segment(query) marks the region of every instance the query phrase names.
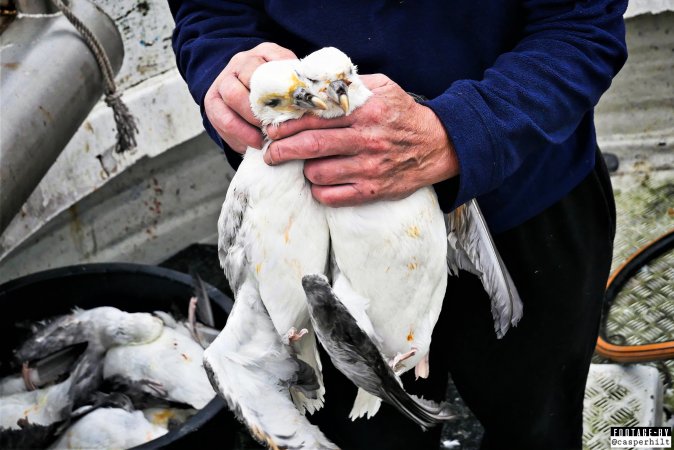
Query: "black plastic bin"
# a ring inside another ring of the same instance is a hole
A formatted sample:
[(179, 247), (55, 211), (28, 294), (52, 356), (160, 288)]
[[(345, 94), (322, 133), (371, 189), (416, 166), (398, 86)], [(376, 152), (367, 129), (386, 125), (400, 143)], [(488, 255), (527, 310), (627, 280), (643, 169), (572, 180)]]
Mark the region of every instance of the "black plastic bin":
[[(186, 317), (188, 302), (194, 291), (192, 276), (156, 266), (121, 263), (79, 265), (55, 269), (33, 274), (10, 281), (0, 286), (0, 327), (4, 332), (3, 344), (0, 348), (0, 373), (8, 370), (7, 363), (13, 359), (12, 351), (26, 338), (27, 331), (15, 325), (69, 313), (74, 306), (86, 309), (102, 306), (113, 306), (128, 312), (178, 311)], [(238, 424), (221, 399), (218, 396), (180, 427), (157, 439), (134, 448), (137, 449), (174, 448), (231, 448), (229, 444), (234, 442)], [(207, 292), (212, 304), (216, 327), (222, 328), (233, 305), (231, 298), (207, 283)]]

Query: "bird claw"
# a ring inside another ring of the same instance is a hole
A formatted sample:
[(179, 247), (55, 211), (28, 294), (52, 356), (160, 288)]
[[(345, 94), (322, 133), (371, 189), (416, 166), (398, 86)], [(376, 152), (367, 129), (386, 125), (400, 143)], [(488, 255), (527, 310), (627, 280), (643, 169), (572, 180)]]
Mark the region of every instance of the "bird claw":
[(290, 343), (297, 342), (305, 335), (309, 332), (306, 328), (300, 329), (299, 333), (295, 327), (291, 327), (290, 329), (283, 338), (284, 344), (289, 345)]
[(188, 323), (190, 332), (193, 338), (196, 342), (201, 343), (197, 332), (196, 321), (196, 310), (198, 301), (197, 297), (191, 297), (189, 302), (188, 309)]
[(37, 387), (33, 382), (31, 378), (31, 374), (32, 370), (29, 366), (29, 362), (24, 362), (22, 365), (22, 376), (25, 386), (28, 391), (32, 391), (37, 389)]
[(147, 379), (143, 379), (141, 382), (148, 388), (160, 397), (164, 397), (168, 396), (168, 391), (164, 387), (162, 383), (153, 380)]
[(428, 353), (423, 357), (422, 357), (415, 367), (415, 379), (424, 378), (424, 379), (428, 378), (429, 374), (429, 357)]
[(400, 363), (405, 360), (415, 355), (417, 351), (416, 347), (411, 349), (411, 350), (403, 354), (398, 353), (389, 363), (389, 366), (397, 373), (403, 367), (400, 367)]

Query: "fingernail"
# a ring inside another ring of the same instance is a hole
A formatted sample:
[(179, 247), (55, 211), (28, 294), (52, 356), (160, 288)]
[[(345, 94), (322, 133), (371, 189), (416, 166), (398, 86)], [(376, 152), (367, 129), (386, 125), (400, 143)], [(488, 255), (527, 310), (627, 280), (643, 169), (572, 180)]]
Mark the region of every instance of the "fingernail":
[(263, 156), (263, 159), (266, 164), (272, 166), (273, 164), (273, 162), (271, 156), (271, 145), (270, 145), (265, 152)]
[(270, 139), (275, 140), (278, 138), (278, 126), (268, 126), (266, 131), (267, 135)]

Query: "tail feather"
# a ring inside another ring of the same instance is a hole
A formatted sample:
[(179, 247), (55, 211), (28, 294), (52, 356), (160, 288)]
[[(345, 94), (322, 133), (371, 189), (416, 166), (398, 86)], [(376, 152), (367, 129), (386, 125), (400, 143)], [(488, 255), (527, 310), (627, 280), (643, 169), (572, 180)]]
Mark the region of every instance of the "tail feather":
[(377, 413), (381, 405), (381, 399), (371, 394), (363, 389), (359, 388), (357, 394), (353, 407), (348, 417), (353, 421), (361, 417), (366, 416), (368, 420)]
[(407, 417), (419, 425), (424, 431), (436, 425), (452, 420), (455, 416), (452, 412), (450, 405), (446, 402), (438, 403), (409, 394), (401, 389), (402, 392), (393, 392), (388, 400), (400, 411)]
[(478, 276), (490, 298), (495, 330), (498, 338), (502, 338), (511, 326), (516, 326), (523, 314), (523, 306), (515, 285), (496, 247), (483, 215), (475, 199), (473, 199), (450, 214), (448, 218), (449, 225), (448, 243), (448, 266), (450, 273), (457, 275), (459, 269), (465, 270)]
[(283, 344), (254, 287), (244, 284), (237, 294), (237, 299), (224, 329), (204, 352), (203, 361), (204, 368), (214, 389), (227, 403), (238, 419), (248, 427), (252, 435), (263, 444), (271, 448), (298, 449), (302, 448), (333, 449), (338, 448), (294, 406), (288, 389), (296, 389), (298, 393), (303, 389), (309, 391), (317, 386), (317, 377), (309, 365), (297, 359), (292, 350)]

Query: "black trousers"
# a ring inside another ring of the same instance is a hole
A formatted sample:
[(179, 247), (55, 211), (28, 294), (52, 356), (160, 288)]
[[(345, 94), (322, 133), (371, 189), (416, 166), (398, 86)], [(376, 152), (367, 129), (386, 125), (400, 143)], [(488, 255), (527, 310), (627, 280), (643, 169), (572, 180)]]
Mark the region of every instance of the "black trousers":
[[(463, 272), (459, 277), (450, 277), (441, 315), (434, 331), (430, 354), (430, 379), (415, 381), (408, 373), (403, 378), (408, 391), (435, 399), (444, 398), (449, 371), (462, 398), (485, 428), (481, 449), (581, 449), (582, 407), (586, 379), (597, 336), (604, 290), (610, 268), (615, 227), (615, 208), (609, 176), (599, 152), (595, 170), (566, 197), (525, 223), (495, 237), (496, 244), (515, 282), (524, 303), (524, 315), (519, 325), (500, 340), (495, 337), (488, 298), (476, 277)], [(385, 404), (374, 418), (352, 422), (347, 418), (357, 391), (355, 387), (331, 366), (328, 356), (323, 352), (327, 407), (312, 418), (331, 439), (345, 450), (366, 449), (439, 449), (440, 427), (425, 432)]]

